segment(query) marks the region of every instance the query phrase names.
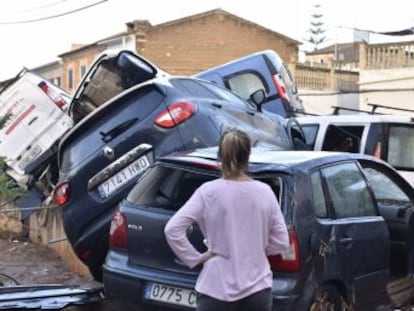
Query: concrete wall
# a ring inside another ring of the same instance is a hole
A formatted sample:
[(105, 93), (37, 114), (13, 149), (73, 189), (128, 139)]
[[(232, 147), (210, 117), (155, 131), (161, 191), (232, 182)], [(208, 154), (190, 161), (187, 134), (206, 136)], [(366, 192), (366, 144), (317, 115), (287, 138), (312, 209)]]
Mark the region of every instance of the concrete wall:
[[(361, 109), (370, 109), (367, 103), (379, 104), (392, 107), (414, 110), (414, 67), (410, 68), (381, 69), (375, 70), (362, 70), (360, 73), (360, 79), (359, 83), (360, 87), (360, 93), (359, 100)], [(377, 111), (387, 113), (396, 113), (413, 115), (413, 112), (408, 112), (383, 109)]]
[(333, 111), (333, 106), (337, 106), (349, 108), (354, 109), (359, 109), (359, 93), (338, 93), (330, 91), (314, 91), (299, 89), (299, 95), (303, 102), (304, 107), (306, 112), (312, 114), (320, 115), (331, 114)]
[(88, 268), (77, 258), (70, 244), (67, 240), (63, 227), (62, 222), (61, 209), (58, 207), (49, 206), (43, 208), (40, 210), (33, 213), (30, 217), (28, 225), (30, 229), (29, 234), (30, 240), (34, 243), (45, 245), (55, 250), (72, 271), (76, 272), (82, 275), (90, 275)]

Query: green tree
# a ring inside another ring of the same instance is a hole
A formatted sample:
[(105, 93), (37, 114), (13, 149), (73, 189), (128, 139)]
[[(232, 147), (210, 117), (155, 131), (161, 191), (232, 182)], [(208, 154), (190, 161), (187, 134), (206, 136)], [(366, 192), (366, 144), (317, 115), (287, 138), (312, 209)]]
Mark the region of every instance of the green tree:
[[(20, 197), (27, 195), (27, 191), (20, 187), (7, 176), (5, 172), (5, 159), (2, 157), (0, 157), (0, 201), (6, 202), (15, 200)], [(11, 116), (9, 113), (4, 116), (0, 116), (0, 130), (4, 127)]]
[(326, 31), (324, 27), (323, 19), (323, 15), (321, 12), (321, 5), (319, 4), (315, 4), (314, 7), (314, 13), (311, 14), (311, 18), (310, 27), (309, 31), (310, 35), (306, 42), (308, 42), (313, 45), (313, 50), (317, 50), (320, 44), (326, 41), (327, 40), (325, 34)]

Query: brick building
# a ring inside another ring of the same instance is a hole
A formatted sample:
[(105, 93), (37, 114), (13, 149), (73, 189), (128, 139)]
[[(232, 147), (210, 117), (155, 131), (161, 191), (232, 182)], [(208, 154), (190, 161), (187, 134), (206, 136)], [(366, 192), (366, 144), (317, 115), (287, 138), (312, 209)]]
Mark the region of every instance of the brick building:
[(102, 51), (108, 48), (126, 48), (134, 50), (155, 64), (171, 74), (184, 75), (190, 75), (250, 53), (266, 49), (274, 49), (287, 64), (295, 64), (298, 59), (298, 51), (300, 42), (274, 31), (220, 9), (213, 10), (160, 24), (153, 25), (147, 20), (136, 20), (126, 24), (127, 28), (125, 32), (101, 40), (92, 44), (75, 48), (70, 51), (60, 55), (63, 65), (63, 87), (72, 92), (79, 82), (85, 67), (89, 66), (95, 57)]

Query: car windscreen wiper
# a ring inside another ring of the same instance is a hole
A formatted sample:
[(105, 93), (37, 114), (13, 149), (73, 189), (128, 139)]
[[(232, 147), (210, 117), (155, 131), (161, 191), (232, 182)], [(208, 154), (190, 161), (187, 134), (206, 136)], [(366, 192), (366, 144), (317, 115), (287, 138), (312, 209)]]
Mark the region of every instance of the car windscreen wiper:
[(140, 119), (136, 117), (125, 121), (106, 132), (100, 132), (101, 135), (104, 142), (108, 142), (115, 138), (115, 137), (119, 135), (125, 131), (129, 128)]

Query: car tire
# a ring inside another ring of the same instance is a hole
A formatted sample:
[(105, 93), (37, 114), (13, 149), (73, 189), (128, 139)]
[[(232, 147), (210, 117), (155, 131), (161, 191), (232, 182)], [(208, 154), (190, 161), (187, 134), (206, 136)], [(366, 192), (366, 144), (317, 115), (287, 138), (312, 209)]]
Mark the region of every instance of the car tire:
[(353, 310), (346, 305), (343, 297), (336, 287), (331, 285), (324, 285), (317, 290), (314, 297), (309, 310), (312, 311), (338, 311)]

